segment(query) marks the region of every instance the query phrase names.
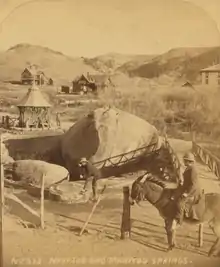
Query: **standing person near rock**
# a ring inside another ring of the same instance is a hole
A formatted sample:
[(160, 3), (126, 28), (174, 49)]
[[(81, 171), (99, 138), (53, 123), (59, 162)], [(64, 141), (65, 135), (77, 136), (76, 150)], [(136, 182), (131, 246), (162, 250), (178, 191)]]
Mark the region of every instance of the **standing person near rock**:
[(195, 160), (194, 155), (190, 152), (188, 152), (183, 156), (184, 164), (186, 168), (183, 174), (183, 183), (180, 188), (181, 194), (177, 201), (177, 210), (176, 219), (177, 223), (181, 225), (183, 221), (184, 214), (185, 204), (188, 198), (193, 198), (193, 204), (198, 202), (200, 200), (202, 192), (199, 183), (197, 171), (195, 165)]
[(80, 171), (80, 178), (83, 179), (83, 178), (85, 179), (85, 183), (82, 191), (81, 192), (82, 194), (86, 192), (87, 190), (87, 186), (90, 179), (92, 179), (92, 183), (93, 199), (96, 200), (97, 196), (97, 180), (101, 178), (101, 172), (89, 161), (85, 158), (82, 158), (79, 163)]
[(56, 112), (56, 123), (58, 128), (62, 127), (61, 126), (60, 117), (60, 113)]

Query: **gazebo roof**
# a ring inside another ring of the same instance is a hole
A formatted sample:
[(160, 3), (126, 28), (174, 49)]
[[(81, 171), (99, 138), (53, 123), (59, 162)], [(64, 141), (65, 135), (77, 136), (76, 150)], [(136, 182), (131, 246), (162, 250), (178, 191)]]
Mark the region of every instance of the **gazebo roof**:
[(17, 105), (17, 107), (51, 107), (51, 106), (46, 99), (45, 99), (40, 90), (36, 85), (35, 82), (34, 82), (31, 88), (30, 87), (27, 93), (21, 101)]

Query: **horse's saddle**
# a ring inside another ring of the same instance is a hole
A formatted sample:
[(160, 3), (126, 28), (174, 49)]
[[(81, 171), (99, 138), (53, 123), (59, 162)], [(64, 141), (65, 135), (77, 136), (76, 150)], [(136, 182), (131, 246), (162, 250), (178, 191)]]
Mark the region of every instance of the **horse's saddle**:
[(195, 220), (202, 220), (202, 217), (204, 213), (205, 207), (205, 197), (204, 193), (201, 193), (201, 195), (197, 197), (191, 197), (187, 198), (185, 205), (184, 213), (184, 217), (188, 219)]

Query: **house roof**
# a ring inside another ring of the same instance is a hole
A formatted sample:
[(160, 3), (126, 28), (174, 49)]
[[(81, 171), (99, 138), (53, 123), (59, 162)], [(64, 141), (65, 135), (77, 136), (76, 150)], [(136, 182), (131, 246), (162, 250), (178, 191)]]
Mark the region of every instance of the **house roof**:
[(107, 81), (111, 82), (111, 80), (108, 75), (98, 74), (89, 74), (85, 75), (83, 74), (78, 78), (76, 80), (84, 79), (90, 83), (94, 83), (103, 84), (107, 82)]
[(51, 107), (51, 106), (47, 101), (42, 94), (40, 90), (36, 85), (34, 82), (31, 88), (30, 87), (27, 93), (17, 106), (18, 107)]
[(26, 67), (23, 72), (23, 74), (26, 70), (33, 76), (41, 74), (44, 74), (44, 72), (40, 70), (39, 71), (36, 67), (32, 66), (29, 66), (31, 67)]
[(220, 71), (220, 64), (216, 64), (218, 65), (214, 65), (207, 68), (201, 69), (200, 72), (213, 72)]
[(181, 85), (183, 86), (181, 87), (189, 87), (193, 88), (193, 85), (188, 81), (187, 81)]
[(96, 74), (98, 75), (91, 75), (91, 77), (95, 82), (100, 83), (105, 83), (109, 80), (109, 76), (100, 74), (101, 75)]

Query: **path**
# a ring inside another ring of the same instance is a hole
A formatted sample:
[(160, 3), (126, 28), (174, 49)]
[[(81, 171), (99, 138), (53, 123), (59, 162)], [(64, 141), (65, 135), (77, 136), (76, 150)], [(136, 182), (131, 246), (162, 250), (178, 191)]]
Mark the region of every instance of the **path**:
[[(113, 260), (112, 264), (107, 264), (107, 266), (125, 266), (125, 263), (117, 264), (114, 262), (123, 258), (131, 259), (140, 258), (149, 260), (148, 264), (139, 264), (139, 266), (171, 266), (184, 265), (188, 267), (211, 266), (219, 266), (219, 260), (208, 259), (207, 253), (215, 239), (214, 235), (208, 227), (204, 226), (204, 246), (201, 248), (197, 248), (198, 226), (183, 225), (178, 231), (177, 236), (178, 248), (170, 253), (166, 251), (167, 245), (166, 236), (162, 218), (158, 214), (157, 210), (147, 202), (144, 202), (142, 207), (136, 206), (132, 207), (132, 240), (124, 241), (120, 241), (120, 226), (122, 207), (122, 191), (121, 186), (127, 184), (131, 184), (136, 176), (134, 176), (112, 182), (112, 188), (109, 188), (93, 217), (91, 222), (88, 227), (89, 233), (79, 237), (75, 233), (78, 228), (82, 226), (91, 208), (91, 204), (87, 204), (66, 206), (61, 204), (48, 202), (45, 203), (46, 213), (46, 224), (47, 228), (43, 231), (30, 229), (24, 229), (19, 226), (8, 216), (6, 217), (5, 228), (5, 258), (8, 264), (7, 267), (14, 266), (12, 258), (28, 257), (42, 260), (41, 266), (47, 267), (52, 265), (61, 266), (81, 266), (84, 264), (73, 264), (74, 257), (89, 257), (100, 261)], [(202, 185), (207, 190), (211, 191), (216, 190), (218, 182), (208, 170), (205, 166), (198, 165)], [(174, 140), (171, 143), (178, 154), (181, 157), (183, 153), (191, 147), (191, 142), (178, 141)], [(30, 198), (25, 200), (35, 208), (39, 208), (39, 202), (32, 202)], [(63, 264), (59, 261), (55, 264), (55, 257), (60, 260), (64, 259), (66, 262), (72, 258), (72, 262), (68, 264)], [(87, 263), (83, 266), (102, 266), (104, 262), (89, 264), (87, 259)], [(165, 261), (172, 261), (174, 264), (165, 264)], [(126, 266), (137, 266), (137, 264), (126, 264)], [(27, 264), (17, 264), (17, 266), (27, 266)]]

